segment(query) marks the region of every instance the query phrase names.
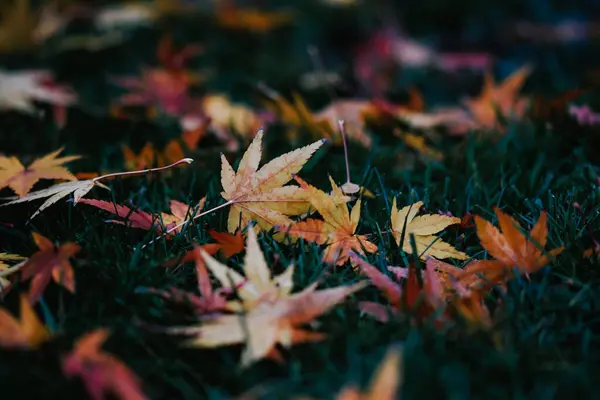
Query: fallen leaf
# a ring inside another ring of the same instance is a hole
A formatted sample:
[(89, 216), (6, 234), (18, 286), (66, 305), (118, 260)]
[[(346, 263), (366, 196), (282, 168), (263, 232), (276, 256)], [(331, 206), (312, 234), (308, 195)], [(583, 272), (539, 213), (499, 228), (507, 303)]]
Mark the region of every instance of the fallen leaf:
[(477, 263), (471, 263), (466, 266), (458, 278), (467, 285), (473, 287), (477, 285), (501, 284), (514, 276), (514, 272), (527, 275), (537, 271), (543, 267), (564, 250), (564, 246), (547, 252), (543, 250), (546, 245), (548, 232), (546, 211), (542, 211), (536, 224), (529, 233), (529, 239), (519, 229), (520, 225), (511, 217), (496, 207), (494, 210), (497, 216), (502, 233), (489, 222), (478, 216), (474, 216), (478, 236), (481, 244), (488, 253), (496, 259), (492, 260), (481, 260)]
[[(156, 230), (159, 232), (163, 232), (180, 223), (202, 209), (206, 198), (202, 198), (197, 205), (191, 206), (175, 200), (171, 200), (170, 205), (171, 214), (165, 213), (161, 213), (153, 214), (138, 210), (135, 210), (123, 205), (118, 205), (112, 202), (94, 199), (81, 199), (79, 203), (89, 205), (104, 210), (117, 216), (122, 220), (110, 220), (105, 222), (127, 225), (132, 228), (137, 228), (147, 230)], [(169, 233), (170, 237), (174, 235), (180, 230), (176, 230)]]
[(56, 158), (62, 152), (63, 148), (60, 149), (34, 161), (26, 169), (16, 157), (10, 157), (0, 156), (0, 189), (8, 186), (21, 198), (25, 196), (31, 189), (36, 182), (41, 179), (60, 179), (73, 181), (77, 178), (67, 169), (62, 165), (71, 161), (81, 158), (81, 156), (71, 156)]
[(333, 264), (339, 266), (344, 265), (349, 258), (349, 251), (354, 251), (364, 255), (363, 247), (369, 253), (377, 251), (377, 246), (369, 241), (365, 235), (355, 235), (360, 219), (360, 212), (361, 200), (356, 202), (350, 213), (345, 202), (340, 203), (335, 201), (335, 196), (340, 197), (344, 196), (340, 189), (330, 177), (334, 197), (308, 184), (298, 177), (294, 178), (306, 192), (311, 203), (324, 220), (310, 219), (298, 222), (288, 228), (284, 226), (277, 228), (294, 238), (301, 238), (319, 244), (327, 244), (323, 257), (324, 263)]
[(236, 231), (236, 233), (232, 234), (225, 232), (218, 232), (214, 230), (208, 230), (209, 235), (218, 243), (220, 250), (226, 258), (231, 258), (232, 256), (241, 252), (244, 250), (244, 239), (241, 233), (241, 230)]
[(172, 328), (170, 332), (196, 336), (186, 342), (187, 346), (212, 348), (242, 343), (246, 343), (241, 362), (242, 367), (246, 367), (257, 361), (266, 357), (281, 360), (281, 356), (276, 348), (277, 343), (287, 348), (297, 343), (320, 340), (324, 338), (322, 334), (301, 329), (300, 325), (311, 322), (315, 318), (326, 312), (342, 301), (348, 296), (365, 287), (364, 283), (359, 283), (354, 285), (321, 290), (316, 291), (316, 284), (311, 285), (303, 291), (285, 298), (281, 298), (274, 303), (265, 302), (242, 316), (238, 315), (224, 315), (208, 321), (197, 327)]
[(416, 249), (420, 258), (424, 259), (428, 256), (439, 258), (453, 258), (461, 260), (465, 260), (470, 257), (466, 254), (457, 250), (449, 244), (434, 235), (449, 226), (462, 222), (459, 218), (436, 214), (430, 214), (419, 216), (417, 214), (424, 203), (420, 201), (404, 207), (398, 211), (395, 197), (392, 206), (391, 216), (392, 234), (398, 246), (402, 248), (405, 253), (412, 254), (413, 250), (410, 241), (410, 235), (414, 234)]
[(101, 347), (109, 335), (109, 331), (105, 329), (98, 329), (86, 334), (77, 340), (72, 351), (62, 359), (62, 371), (68, 377), (77, 376), (81, 378), (90, 397), (94, 400), (103, 400), (108, 393), (112, 394), (117, 398), (125, 400), (142, 400), (147, 398), (143, 392), (141, 381), (129, 367), (113, 355), (102, 350)]
[(36, 114), (37, 110), (32, 101), (41, 101), (56, 105), (67, 106), (75, 103), (77, 99), (76, 95), (65, 87), (58, 85), (52, 83), (53, 76), (49, 71), (43, 70), (26, 70), (10, 71), (0, 70), (0, 109), (5, 110), (10, 110), (14, 109), (31, 114)]
[(46, 341), (51, 337), (50, 333), (39, 319), (28, 301), (26, 296), (21, 295), (20, 300), (21, 315), (19, 321), (4, 309), (0, 307), (0, 347), (7, 348), (23, 348), (32, 349)]
[(295, 185), (282, 186), (291, 180), (293, 174), (297, 173), (310, 158), (314, 152), (322, 146), (323, 141), (319, 141), (277, 157), (258, 169), (261, 156), (261, 150), (263, 131), (257, 133), (240, 162), (236, 173), (225, 157), (221, 155), (222, 168), (221, 172), (222, 196), (231, 207), (228, 219), (228, 232), (233, 233), (238, 229), (245, 226), (252, 220), (257, 220), (257, 228), (268, 230), (274, 226), (290, 226), (293, 222), (288, 216), (303, 214), (308, 211), (309, 202), (304, 191)]
[(231, 290), (235, 290), (241, 301), (232, 301), (228, 303), (228, 309), (236, 311), (242, 310), (250, 310), (257, 307), (263, 302), (276, 302), (281, 298), (289, 297), (293, 287), (293, 277), (294, 265), (288, 266), (282, 274), (273, 277), (262, 252), (258, 244), (256, 234), (253, 227), (249, 227), (247, 234), (247, 245), (243, 268), (245, 277), (238, 273), (233, 269), (222, 264), (201, 249), (199, 251), (208, 269), (219, 281), (222, 287)]
[(0, 253), (0, 295), (6, 294), (10, 288), (11, 282), (7, 277), (13, 274), (21, 269), (25, 262), (21, 262), (21, 263), (14, 266), (11, 266), (4, 261), (21, 261), (25, 260), (25, 257), (19, 255), (7, 253)]
[(68, 260), (80, 251), (81, 247), (75, 243), (69, 242), (63, 244), (57, 247), (47, 238), (34, 232), (32, 236), (39, 250), (28, 259), (22, 268), (21, 281), (31, 280), (30, 290), (28, 298), (31, 304), (35, 304), (39, 299), (49, 283), (52, 279), (71, 293), (75, 293), (75, 278), (73, 268)]
[(391, 347), (388, 351), (384, 359), (374, 373), (371, 382), (367, 391), (363, 393), (354, 385), (349, 385), (340, 391), (335, 398), (337, 400), (393, 400), (398, 399), (398, 391), (403, 387), (403, 365), (402, 361), (403, 353), (401, 348), (397, 347)]
[(394, 134), (402, 139), (402, 140), (406, 145), (414, 150), (419, 154), (424, 156), (425, 158), (430, 159), (437, 161), (443, 160), (443, 154), (439, 151), (434, 149), (425, 143), (425, 138), (411, 133), (403, 132), (395, 129)]
[(227, 1), (221, 2), (217, 2), (216, 17), (218, 24), (225, 28), (229, 29), (240, 30), (263, 34), (267, 32), (289, 24), (293, 21), (293, 13), (286, 11), (265, 11), (253, 8), (240, 8), (233, 4)]

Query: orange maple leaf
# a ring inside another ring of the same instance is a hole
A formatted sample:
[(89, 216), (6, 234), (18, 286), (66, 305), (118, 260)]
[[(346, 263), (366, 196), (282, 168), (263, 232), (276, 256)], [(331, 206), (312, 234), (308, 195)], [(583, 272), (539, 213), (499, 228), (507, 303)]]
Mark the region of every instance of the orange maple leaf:
[(0, 189), (8, 186), (20, 197), (25, 196), (31, 189), (36, 182), (41, 179), (53, 179), (76, 180), (77, 178), (73, 175), (62, 165), (68, 162), (81, 158), (81, 156), (71, 156), (56, 158), (62, 151), (63, 147), (56, 151), (36, 160), (26, 168), (21, 163), (16, 157), (10, 157), (0, 156)]
[(226, 232), (218, 232), (214, 230), (208, 230), (209, 235), (218, 243), (220, 249), (225, 257), (229, 258), (238, 253), (242, 252), (244, 249), (244, 239), (241, 233), (241, 230), (237, 230), (235, 234), (231, 234)]
[(70, 242), (65, 243), (57, 247), (47, 238), (34, 232), (32, 236), (39, 250), (28, 259), (22, 268), (21, 280), (24, 281), (32, 278), (29, 296), (29, 301), (33, 304), (37, 302), (47, 286), (51, 279), (72, 293), (75, 293), (75, 280), (73, 268), (69, 261), (81, 248), (77, 244)]
[(320, 220), (311, 218), (294, 224), (290, 227), (278, 227), (281, 231), (288, 234), (293, 238), (301, 238), (319, 244), (328, 244), (323, 257), (323, 261), (329, 264), (334, 264), (338, 266), (344, 265), (349, 258), (349, 251), (354, 251), (360, 254), (364, 255), (363, 249), (371, 253), (377, 251), (377, 246), (369, 241), (365, 235), (356, 235), (355, 232), (358, 226), (360, 218), (360, 209), (361, 201), (357, 200), (350, 214), (346, 202), (337, 202), (336, 199), (345, 197), (341, 190), (330, 177), (330, 181), (333, 189), (333, 196), (326, 193), (310, 185), (296, 175), (294, 178), (306, 192), (311, 203), (325, 220)]
[(147, 399), (142, 390), (140, 380), (130, 368), (112, 354), (102, 351), (101, 347), (110, 334), (107, 329), (99, 329), (86, 334), (76, 342), (74, 348), (62, 361), (62, 368), (65, 375), (69, 377), (78, 376), (82, 379), (90, 397), (94, 400), (103, 400), (106, 393), (112, 393), (118, 398), (125, 400), (138, 400)]
[(230, 29), (242, 30), (260, 33), (264, 33), (288, 24), (292, 21), (293, 14), (286, 11), (276, 11), (272, 12), (259, 10), (254, 8), (240, 8), (235, 5), (228, 2), (219, 2), (216, 11), (216, 17), (219, 24), (224, 27)]
[(465, 104), (467, 108), (473, 116), (477, 126), (486, 129), (491, 129), (498, 126), (498, 120), (497, 115), (498, 111), (503, 117), (522, 117), (529, 103), (529, 99), (520, 97), (519, 93), (526, 79), (531, 72), (531, 67), (526, 65), (514, 72), (500, 84), (496, 85), (492, 75), (488, 73), (485, 76), (484, 87), (478, 98), (465, 100)]
[(44, 325), (41, 323), (26, 297), (22, 295), (20, 299), (20, 304), (21, 314), (20, 321), (15, 318), (4, 309), (0, 308), (0, 346), (6, 348), (34, 348), (50, 338), (50, 334)]
[(489, 222), (478, 216), (474, 217), (478, 236), (482, 245), (496, 260), (482, 260), (468, 264), (458, 277), (462, 281), (469, 286), (476, 284), (494, 284), (503, 283), (514, 276), (513, 270), (526, 275), (535, 272), (545, 266), (556, 256), (564, 250), (564, 246), (552, 250), (548, 252), (542, 251), (546, 245), (548, 232), (546, 211), (542, 212), (536, 224), (529, 233), (530, 239), (525, 236), (517, 227), (521, 226), (511, 217), (498, 208), (494, 208), (502, 233)]

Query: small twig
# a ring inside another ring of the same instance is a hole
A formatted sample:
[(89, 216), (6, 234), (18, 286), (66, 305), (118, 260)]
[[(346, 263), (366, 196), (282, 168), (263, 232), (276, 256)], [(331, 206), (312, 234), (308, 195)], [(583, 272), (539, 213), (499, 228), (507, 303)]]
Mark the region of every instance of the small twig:
[(164, 233), (146, 244), (140, 248), (143, 249), (160, 239), (168, 235), (174, 231), (194, 220), (198, 218), (211, 213), (225, 207), (235, 203), (235, 201), (231, 200), (227, 202), (208, 210), (196, 215), (190, 219), (186, 220), (179, 224), (169, 229)]
[(97, 177), (92, 179), (92, 182), (96, 183), (104, 179), (123, 176), (128, 176), (141, 175), (150, 173), (169, 169), (181, 164), (191, 164), (194, 160), (191, 158), (184, 158), (176, 162), (166, 166), (135, 171), (121, 172), (113, 173)]

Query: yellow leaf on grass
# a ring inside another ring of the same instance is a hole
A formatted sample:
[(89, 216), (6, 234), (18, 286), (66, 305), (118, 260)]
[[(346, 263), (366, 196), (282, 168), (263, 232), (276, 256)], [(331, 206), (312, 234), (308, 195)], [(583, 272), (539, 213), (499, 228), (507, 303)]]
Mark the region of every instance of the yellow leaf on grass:
[(363, 247), (368, 253), (377, 251), (377, 246), (369, 241), (364, 235), (355, 235), (360, 218), (360, 212), (361, 200), (356, 201), (351, 213), (348, 210), (348, 206), (343, 202), (336, 201), (336, 198), (344, 196), (341, 190), (330, 177), (330, 181), (333, 189), (333, 195), (328, 194), (307, 183), (298, 177), (294, 178), (306, 192), (311, 203), (323, 218), (323, 220), (309, 219), (295, 223), (288, 230), (286, 226), (278, 228), (283, 232), (288, 234), (293, 238), (300, 238), (320, 244), (328, 244), (323, 257), (324, 262), (341, 266), (350, 258), (349, 250), (364, 255)]
[(228, 231), (233, 234), (237, 229), (246, 226), (251, 220), (256, 220), (258, 228), (267, 230), (274, 226), (290, 226), (293, 222), (288, 216), (304, 214), (309, 208), (309, 202), (304, 191), (299, 187), (290, 185), (283, 186), (292, 179), (292, 175), (298, 173), (314, 152), (322, 146), (323, 141), (319, 141), (277, 157), (259, 169), (263, 131), (261, 130), (257, 134), (240, 161), (237, 172), (234, 171), (224, 155), (221, 156), (222, 165), (221, 176), (223, 191), (221, 195), (227, 200), (231, 207), (228, 219)]
[(420, 258), (424, 259), (428, 256), (444, 259), (445, 258), (453, 258), (461, 260), (465, 260), (470, 257), (466, 254), (459, 251), (433, 234), (438, 233), (450, 225), (461, 223), (461, 219), (440, 214), (416, 216), (423, 204), (421, 201), (405, 207), (399, 210), (397, 207), (396, 199), (394, 198), (392, 207), (391, 216), (392, 233), (398, 246), (399, 246), (407, 253), (412, 254), (412, 247), (410, 241), (410, 235), (414, 234), (415, 242), (417, 251)]
[(36, 182), (41, 179), (51, 179), (76, 180), (76, 177), (62, 164), (81, 158), (81, 156), (71, 156), (56, 158), (62, 152), (63, 148), (61, 148), (56, 151), (36, 160), (26, 168), (21, 163), (16, 157), (10, 157), (0, 156), (0, 189), (4, 187), (9, 187), (21, 198), (25, 196), (31, 189)]

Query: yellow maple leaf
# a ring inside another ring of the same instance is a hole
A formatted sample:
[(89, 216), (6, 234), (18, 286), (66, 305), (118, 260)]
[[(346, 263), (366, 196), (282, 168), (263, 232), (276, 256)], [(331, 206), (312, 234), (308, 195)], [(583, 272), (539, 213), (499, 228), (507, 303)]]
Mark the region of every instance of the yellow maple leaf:
[(24, 197), (31, 189), (36, 182), (41, 179), (60, 179), (72, 181), (77, 179), (71, 172), (62, 165), (68, 162), (81, 158), (81, 156), (71, 156), (56, 158), (62, 152), (63, 148), (61, 148), (56, 151), (36, 160), (26, 168), (22, 164), (16, 157), (10, 157), (0, 156), (0, 189), (8, 186), (20, 197)]
[(233, 234), (238, 228), (246, 226), (251, 220), (257, 220), (257, 228), (269, 230), (272, 226), (290, 226), (293, 222), (288, 216), (304, 214), (309, 208), (309, 202), (304, 191), (295, 185), (282, 186), (292, 179), (292, 175), (298, 173), (315, 151), (321, 147), (324, 142), (319, 141), (279, 156), (258, 169), (261, 157), (261, 150), (263, 131), (257, 133), (241, 160), (237, 172), (234, 171), (224, 155), (221, 155), (222, 168), (221, 170), (222, 196), (231, 207), (228, 219), (228, 231)]
[(271, 30), (290, 24), (293, 20), (293, 13), (286, 11), (276, 11), (270, 12), (252, 8), (239, 8), (233, 4), (229, 4), (229, 2), (219, 2), (216, 12), (216, 17), (219, 24), (223, 27), (230, 29), (242, 30), (259, 33), (265, 33)]
[(289, 296), (293, 288), (293, 265), (288, 266), (282, 274), (273, 277), (258, 243), (254, 227), (249, 227), (247, 235), (247, 245), (243, 268), (245, 277), (234, 270), (220, 263), (201, 248), (200, 252), (206, 266), (219, 281), (223, 288), (235, 289), (241, 301), (229, 301), (226, 307), (230, 310), (239, 311), (243, 309), (250, 310), (256, 307), (263, 301), (274, 302), (280, 298)]
[(392, 206), (391, 217), (392, 233), (398, 246), (399, 246), (407, 253), (412, 254), (412, 247), (410, 241), (410, 234), (414, 235), (416, 248), (420, 258), (424, 259), (428, 256), (439, 258), (453, 258), (461, 260), (465, 260), (470, 257), (466, 254), (457, 250), (449, 244), (434, 235), (449, 226), (462, 222), (459, 218), (442, 215), (434, 215), (430, 214), (417, 216), (417, 214), (424, 203), (420, 201), (410, 205), (406, 206), (399, 210), (397, 205), (395, 197)]
[(280, 227), (281, 231), (288, 234), (293, 238), (300, 238), (320, 244), (328, 244), (323, 257), (323, 261), (329, 264), (342, 265), (349, 259), (351, 250), (364, 256), (363, 246), (368, 253), (377, 251), (377, 246), (369, 241), (365, 235), (356, 235), (355, 232), (358, 226), (360, 218), (360, 209), (361, 201), (357, 200), (350, 214), (345, 202), (336, 201), (336, 197), (343, 198), (344, 196), (341, 190), (330, 177), (330, 181), (333, 189), (333, 196), (326, 193), (307, 183), (298, 177), (294, 178), (306, 192), (310, 202), (323, 218), (323, 220), (309, 219), (295, 223), (290, 227)]
[(476, 263), (469, 263), (458, 277), (464, 282), (472, 286), (476, 283), (484, 285), (502, 283), (513, 277), (515, 270), (519, 273), (528, 275), (540, 269), (546, 265), (556, 256), (564, 250), (564, 246), (547, 252), (542, 250), (546, 247), (548, 230), (546, 213), (542, 212), (537, 222), (530, 232), (530, 240), (518, 229), (520, 225), (511, 217), (499, 209), (495, 208), (502, 234), (493, 224), (476, 215), (475, 220), (478, 236), (482, 245), (496, 260), (480, 260)]
[(350, 385), (345, 388), (336, 396), (336, 400), (393, 400), (398, 398), (397, 396), (398, 389), (402, 387), (403, 383), (402, 379), (403, 369), (402, 358), (403, 354), (401, 348), (393, 347), (387, 353), (384, 359), (375, 372), (371, 382), (367, 391), (363, 393), (354, 385)]
[(4, 309), (0, 308), (0, 347), (9, 348), (34, 348), (50, 338), (50, 334), (46, 328), (39, 319), (28, 301), (26, 296), (22, 295), (20, 299), (20, 306), (21, 312), (20, 321), (14, 317)]
[(323, 334), (302, 329), (301, 325), (311, 322), (315, 318), (326, 312), (342, 301), (351, 294), (365, 287), (365, 281), (349, 286), (344, 286), (321, 290), (316, 290), (316, 284), (311, 285), (303, 291), (278, 300), (274, 303), (268, 302), (263, 302), (244, 315), (225, 315), (205, 321), (199, 327), (174, 328), (169, 332), (189, 334), (196, 336), (185, 343), (189, 346), (212, 348), (242, 343), (246, 343), (241, 362), (243, 368), (265, 357), (281, 360), (281, 356), (276, 348), (277, 343), (288, 348), (297, 343), (320, 340), (323, 338)]

